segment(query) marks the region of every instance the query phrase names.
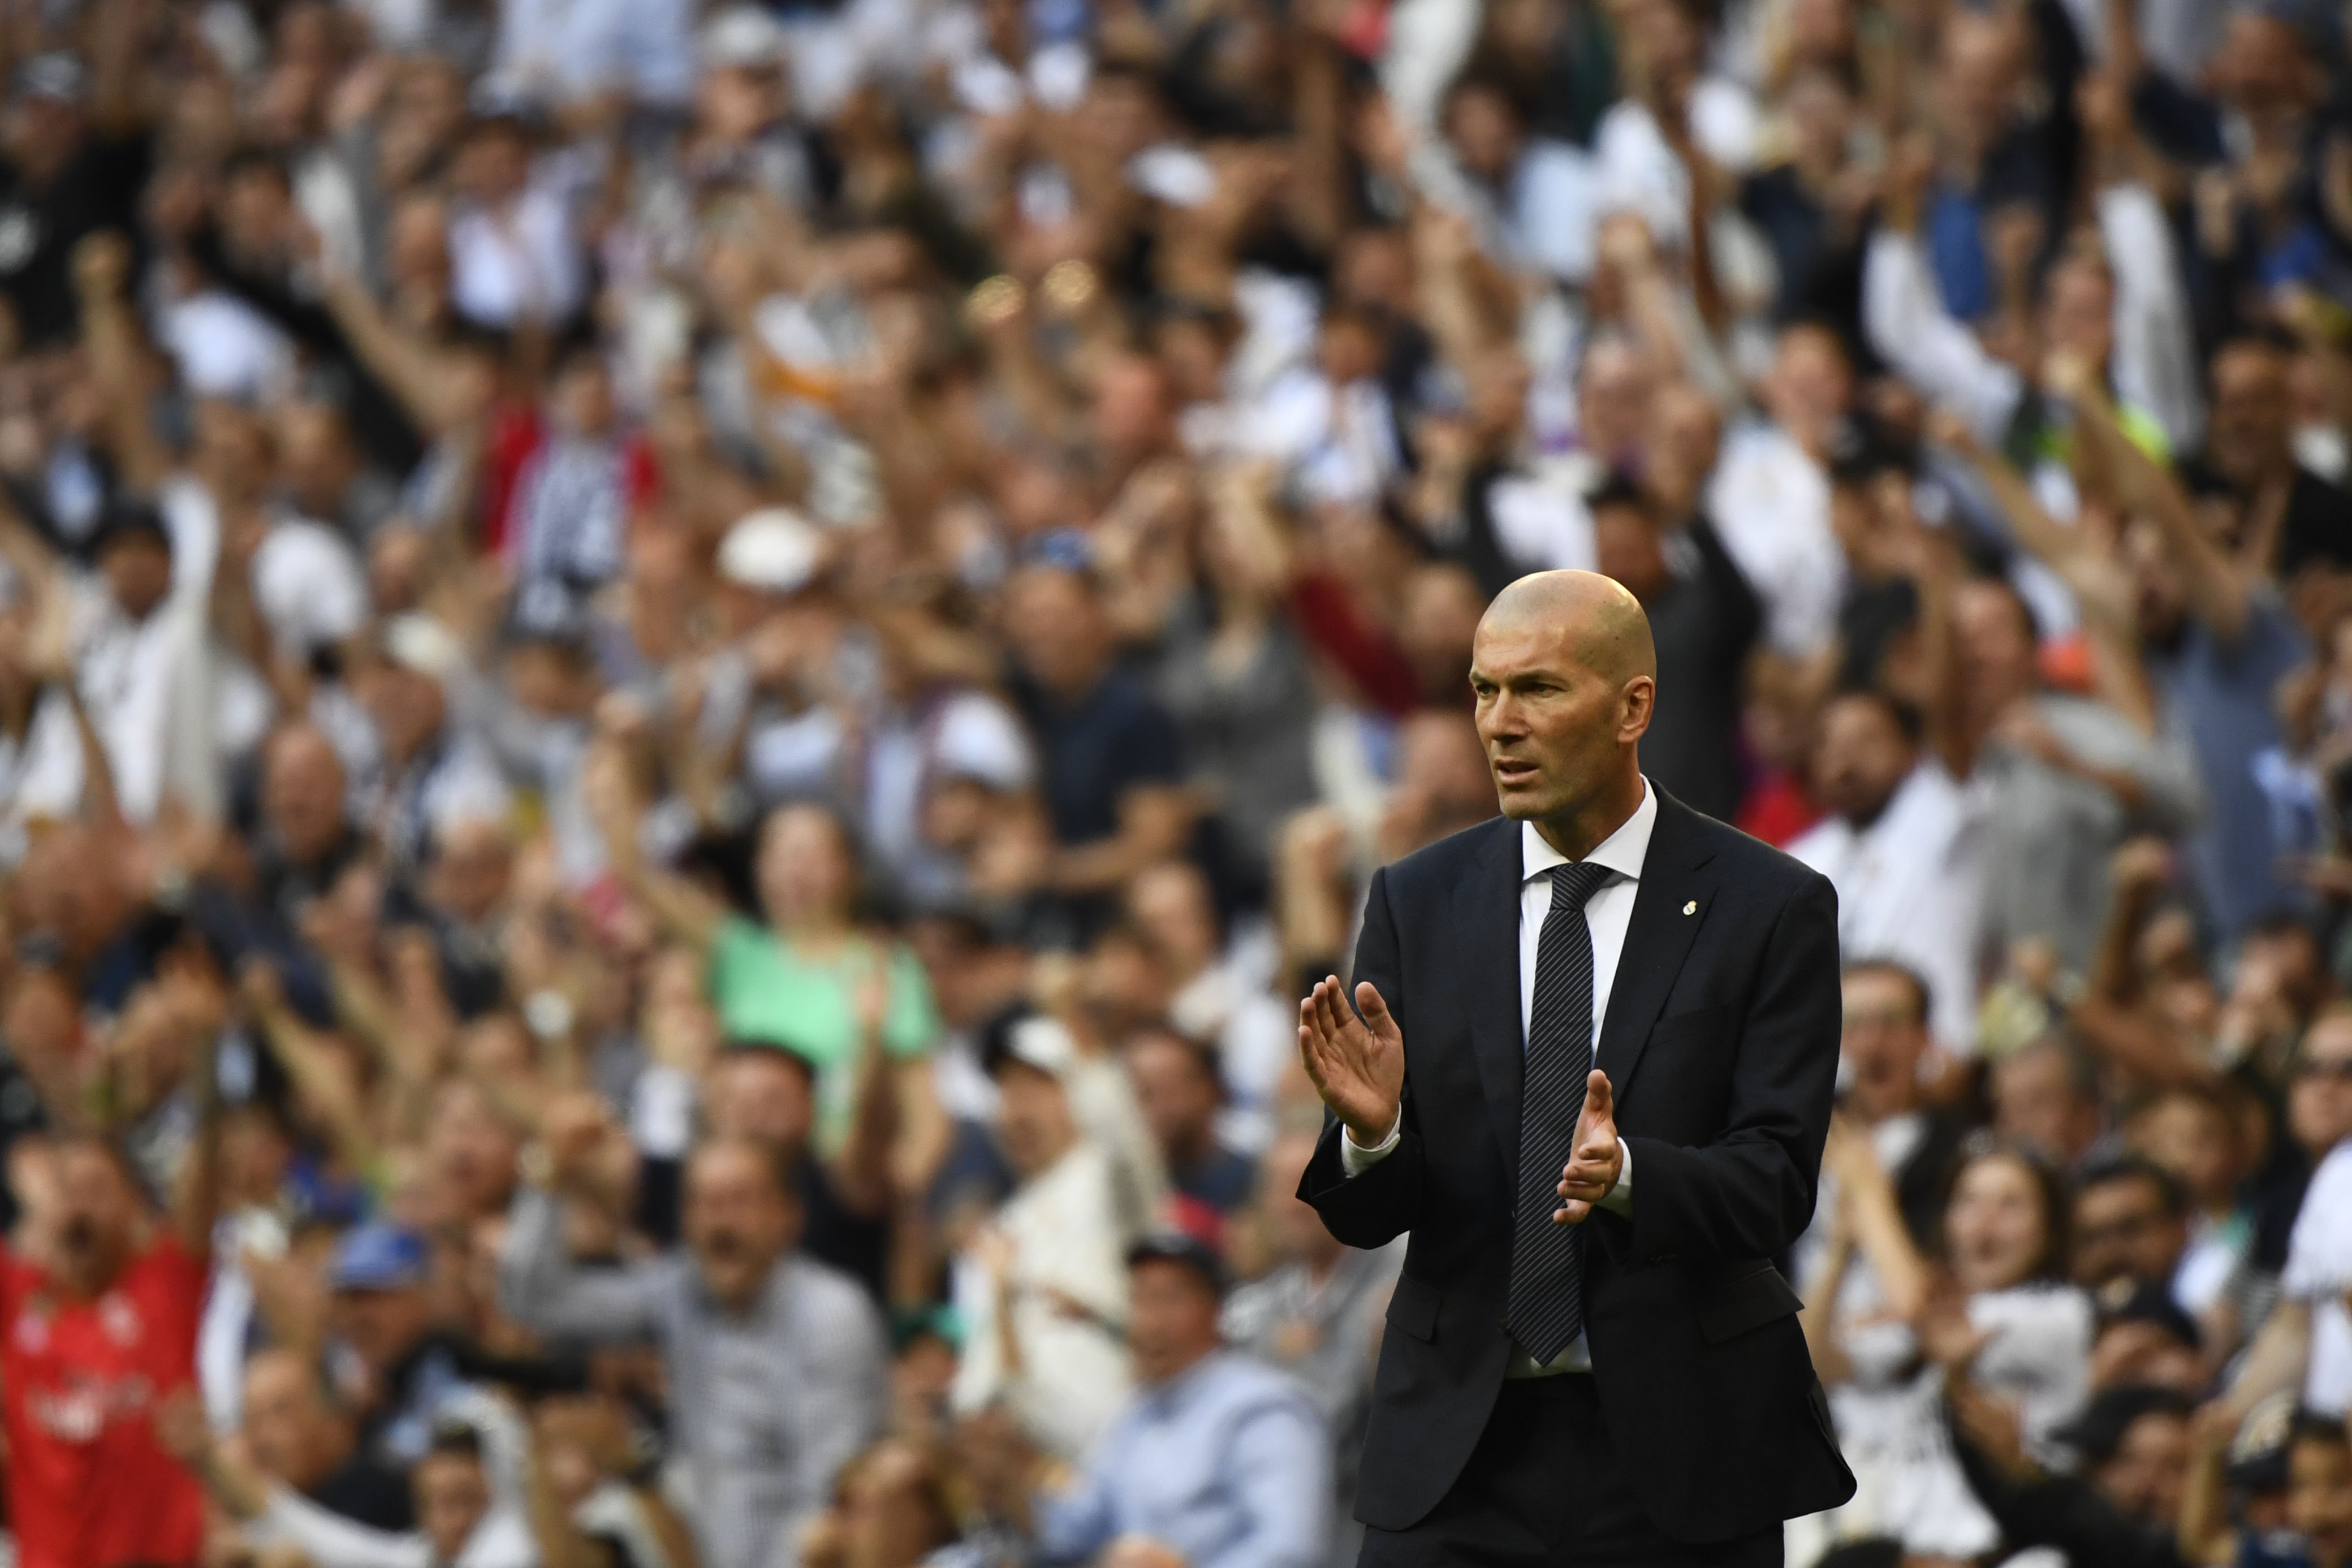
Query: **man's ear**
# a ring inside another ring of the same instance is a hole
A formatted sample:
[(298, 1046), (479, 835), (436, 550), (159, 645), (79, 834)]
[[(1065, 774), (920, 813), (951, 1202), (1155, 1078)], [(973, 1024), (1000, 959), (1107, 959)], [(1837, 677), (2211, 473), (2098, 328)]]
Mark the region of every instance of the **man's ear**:
[(1621, 689), (1620, 706), (1620, 737), (1625, 740), (1637, 740), (1646, 732), (1654, 713), (1655, 677), (1646, 674), (1636, 674)]

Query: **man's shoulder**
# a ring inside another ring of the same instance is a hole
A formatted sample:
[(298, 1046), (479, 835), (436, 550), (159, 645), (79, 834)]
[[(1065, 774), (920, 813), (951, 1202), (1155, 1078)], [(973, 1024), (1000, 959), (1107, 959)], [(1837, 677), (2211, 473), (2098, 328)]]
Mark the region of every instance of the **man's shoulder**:
[[(1789, 896), (1817, 884), (1826, 887), (1828, 879), (1796, 857), (1662, 794), (1659, 822), (1652, 840), (1651, 857), (1662, 852), (1688, 854), (1693, 861), (1705, 859), (1753, 890)], [(1451, 887), (1494, 854), (1515, 852), (1521, 823), (1497, 816), (1423, 847), (1381, 868), (1394, 896), (1401, 892), (1421, 893)]]
[(1506, 844), (1516, 845), (1520, 823), (1497, 815), (1413, 851), (1380, 869), (1392, 889), (1403, 888), (1418, 892), (1448, 888), (1483, 862), (1487, 853), (1500, 852)]
[(1229, 1347), (1213, 1353), (1211, 1364), (1201, 1369), (1206, 1383), (1204, 1403), (1218, 1412), (1224, 1422), (1244, 1419), (1262, 1412), (1277, 1411), (1300, 1414), (1319, 1420), (1314, 1401), (1305, 1384), (1295, 1375), (1240, 1350)]
[[(1661, 801), (1661, 827), (1672, 820), (1676, 833), (1686, 834), (1725, 881), (1737, 881), (1743, 890), (1770, 900), (1769, 909), (1777, 909), (1784, 901), (1813, 889), (1828, 890), (1829, 880), (1798, 855), (1775, 847), (1739, 830), (1666, 798)], [(1818, 826), (1798, 840), (1793, 848), (1801, 848), (1822, 830)], [(1659, 853), (1657, 838), (1653, 838), (1653, 855)]]
[(788, 1321), (836, 1344), (844, 1335), (879, 1334), (879, 1317), (872, 1298), (865, 1287), (848, 1273), (803, 1251), (793, 1254), (782, 1266), (794, 1305)]

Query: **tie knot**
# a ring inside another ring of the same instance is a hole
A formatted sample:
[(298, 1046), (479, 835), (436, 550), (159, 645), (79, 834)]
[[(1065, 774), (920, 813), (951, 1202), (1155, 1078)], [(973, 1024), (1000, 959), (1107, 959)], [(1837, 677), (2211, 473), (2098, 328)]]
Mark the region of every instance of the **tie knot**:
[(1555, 899), (1565, 899), (1580, 906), (1588, 902), (1612, 875), (1610, 868), (1589, 861), (1557, 865), (1549, 871)]

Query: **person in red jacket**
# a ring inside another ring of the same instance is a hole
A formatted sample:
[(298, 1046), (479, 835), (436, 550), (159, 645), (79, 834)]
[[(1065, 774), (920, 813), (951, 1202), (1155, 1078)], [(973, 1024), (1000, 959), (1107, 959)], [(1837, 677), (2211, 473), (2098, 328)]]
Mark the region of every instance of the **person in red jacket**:
[(20, 1568), (120, 1568), (125, 1564), (193, 1564), (200, 1555), (205, 1518), (198, 1482), (160, 1445), (157, 1410), (169, 1398), (194, 1398), (195, 1333), (205, 1295), (212, 1216), (213, 1120), (208, 1108), (188, 1167), (177, 1226), (154, 1218), (120, 1151), (95, 1134), (67, 1136), (50, 1151), (52, 1208), (36, 1226), (34, 1246), (0, 1248), (0, 1403), (7, 1445), (6, 1499)]

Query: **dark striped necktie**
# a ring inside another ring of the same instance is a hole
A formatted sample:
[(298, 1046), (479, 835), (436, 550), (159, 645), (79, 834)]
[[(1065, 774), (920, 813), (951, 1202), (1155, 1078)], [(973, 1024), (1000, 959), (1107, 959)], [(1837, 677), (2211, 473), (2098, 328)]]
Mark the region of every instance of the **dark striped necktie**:
[(1593, 951), (1584, 905), (1612, 874), (1604, 866), (1581, 862), (1551, 868), (1551, 903), (1539, 940), (1523, 1073), (1518, 1186), (1507, 1324), (1520, 1347), (1539, 1365), (1553, 1361), (1582, 1328), (1583, 1226), (1553, 1222), (1563, 1168), (1570, 1156), (1593, 1058)]

